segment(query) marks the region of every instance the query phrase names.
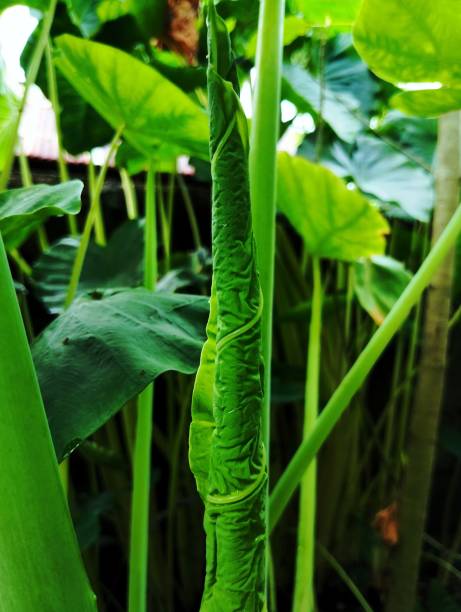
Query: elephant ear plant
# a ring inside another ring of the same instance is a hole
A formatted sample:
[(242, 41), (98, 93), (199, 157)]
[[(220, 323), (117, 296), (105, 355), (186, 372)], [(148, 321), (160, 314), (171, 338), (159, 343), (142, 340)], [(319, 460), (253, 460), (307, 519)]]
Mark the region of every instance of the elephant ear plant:
[(208, 4), (208, 90), (210, 114), (210, 152), (213, 187), (212, 198), (213, 284), (210, 316), (207, 330), (208, 338), (204, 347), (193, 396), (190, 438), (190, 464), (205, 506), (206, 556), (206, 578), (201, 610), (236, 610), (255, 611), (265, 609), (265, 507), (267, 474), (261, 424), (262, 398), (261, 320), (262, 306), (261, 293), (256, 266), (255, 247), (252, 228), (248, 173), (248, 146), (247, 121), (240, 106), (235, 65), (225, 24), (217, 14), (214, 3)]

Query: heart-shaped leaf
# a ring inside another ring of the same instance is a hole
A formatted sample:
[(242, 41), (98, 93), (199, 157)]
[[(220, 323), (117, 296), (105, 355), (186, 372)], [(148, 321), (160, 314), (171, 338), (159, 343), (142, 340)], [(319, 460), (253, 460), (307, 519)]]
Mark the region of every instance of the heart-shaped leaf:
[(7, 248), (12, 249), (17, 247), (49, 216), (68, 214), (77, 214), (81, 206), (80, 198), (84, 183), (78, 180), (74, 180), (53, 186), (45, 185), (38, 185), (31, 187), (9, 190), (0, 192), (0, 230)]
[(277, 166), (278, 176), (278, 209), (285, 214), (294, 228), (303, 238), (307, 251), (312, 255), (325, 258), (354, 261), (359, 258), (383, 253), (385, 246), (385, 235), (389, 230), (387, 222), (377, 209), (357, 190), (350, 190), (341, 179), (334, 175), (330, 170), (299, 157), (293, 157), (285, 153), (279, 153)]
[(159, 375), (169, 370), (190, 374), (197, 369), (204, 337), (209, 307), (207, 297), (179, 294), (153, 293), (141, 288), (124, 291), (98, 300), (80, 299), (46, 328), (33, 344), (32, 352), (57, 455), (60, 460), (83, 440), (98, 429), (130, 399), (135, 396)]
[(194, 155), (203, 159), (208, 158), (208, 125), (206, 113), (183, 92), (154, 69), (124, 52), (109, 46), (81, 39), (68, 35), (62, 35), (55, 40), (58, 50), (55, 61), (59, 69), (83, 98), (88, 101), (115, 130), (123, 126), (123, 134), (130, 144), (149, 158), (157, 156), (162, 159), (162, 146), (166, 146), (169, 152), (174, 146), (178, 154), (182, 153)]

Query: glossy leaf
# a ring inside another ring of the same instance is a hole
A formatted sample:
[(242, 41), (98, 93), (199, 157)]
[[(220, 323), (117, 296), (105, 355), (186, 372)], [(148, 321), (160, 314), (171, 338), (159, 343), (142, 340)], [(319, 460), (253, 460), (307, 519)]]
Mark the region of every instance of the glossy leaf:
[(349, 189), (342, 180), (333, 174), (330, 170), (299, 157), (293, 157), (284, 152), (278, 155), (278, 208), (287, 217), (294, 228), (303, 238), (308, 253), (319, 257), (352, 261), (362, 257), (383, 253), (385, 246), (385, 235), (388, 231), (388, 224), (376, 208), (357, 191)]
[(376, 256), (364, 261), (359, 261), (354, 264), (354, 289), (360, 303), (377, 324), (381, 325), (385, 318), (412, 278), (412, 274), (406, 269), (402, 263), (388, 256)]
[(83, 98), (89, 102), (114, 129), (124, 126), (123, 135), (130, 144), (148, 157), (162, 157), (162, 146), (176, 148), (177, 153), (187, 153), (206, 159), (208, 155), (208, 131), (206, 114), (178, 88), (152, 68), (124, 52), (108, 46), (67, 35), (56, 38), (58, 51), (55, 60), (59, 69)]
[(32, 352), (57, 455), (60, 460), (82, 441), (98, 429), (130, 399), (135, 396), (161, 373), (172, 370), (190, 374), (196, 370), (203, 341), (208, 308), (208, 299), (199, 296), (159, 293), (153, 293), (141, 288), (124, 291), (98, 300), (79, 299), (40, 335), (33, 345)]
[(7, 248), (11, 249), (18, 246), (49, 216), (68, 214), (78, 214), (81, 204), (80, 197), (84, 184), (80, 180), (75, 180), (53, 186), (45, 185), (37, 185), (32, 187), (9, 190), (0, 192), (0, 228)]
[(413, 219), (424, 222), (429, 220), (434, 197), (432, 176), (428, 172), (411, 161), (405, 156), (383, 141), (369, 136), (361, 136), (357, 139), (355, 148), (351, 153), (339, 143), (335, 143), (322, 162), (340, 176), (351, 178), (363, 192), (376, 197), (383, 202), (395, 206), (388, 209), (389, 213), (408, 219)]

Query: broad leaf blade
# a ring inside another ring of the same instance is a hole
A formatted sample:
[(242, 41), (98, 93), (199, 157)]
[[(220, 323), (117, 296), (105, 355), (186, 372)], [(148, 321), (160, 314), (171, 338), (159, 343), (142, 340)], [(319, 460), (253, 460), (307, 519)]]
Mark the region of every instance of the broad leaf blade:
[(434, 117), (461, 108), (461, 87), (457, 89), (443, 88), (436, 90), (406, 91), (396, 95), (391, 98), (391, 105), (408, 114), (426, 117)]
[(0, 193), (0, 227), (7, 249), (18, 247), (48, 216), (68, 214), (76, 214), (80, 211), (81, 202), (80, 198), (84, 183), (78, 180), (74, 180), (53, 186), (43, 185), (4, 191)]
[(135, 396), (161, 373), (172, 370), (190, 374), (197, 370), (208, 311), (208, 301), (205, 297), (175, 294), (153, 293), (143, 289), (132, 289), (98, 300), (78, 300), (46, 329), (33, 345), (32, 351), (57, 455), (60, 460), (81, 441), (93, 433), (124, 405), (126, 401)]
[(356, 190), (348, 190), (344, 182), (327, 169), (299, 157), (293, 157), (285, 153), (280, 153), (278, 157), (278, 209), (285, 214), (293, 226), (303, 238), (308, 253), (319, 257), (353, 261), (359, 258), (383, 253), (385, 246), (385, 235), (388, 231), (388, 224), (376, 208), (371, 204)]
[(177, 152), (194, 155), (204, 159), (208, 158), (208, 126), (205, 112), (188, 98), (181, 90), (152, 68), (124, 52), (109, 46), (84, 40), (68, 35), (62, 35), (55, 40), (59, 51), (55, 59), (57, 66), (72, 85), (98, 112), (115, 130), (124, 125), (123, 135), (131, 145), (150, 158), (155, 156), (162, 157), (162, 145), (170, 150), (173, 145)]
[(351, 26), (355, 19), (360, 5), (360, 0), (295, 0), (294, 4), (303, 14), (306, 20), (313, 26), (323, 27), (334, 26)]
[[(388, 0), (384, 3), (379, 0), (364, 0), (361, 7), (354, 29), (354, 42), (358, 51), (371, 70), (383, 79), (395, 84), (418, 83), (437, 83), (449, 90), (461, 90), (461, 61), (459, 51), (459, 34), (461, 30), (461, 12), (458, 0), (407, 0), (403, 2), (399, 0)], [(438, 111), (443, 112), (460, 108), (459, 96), (444, 93), (439, 99)], [(426, 91), (408, 99), (414, 103), (422, 104), (421, 98), (426, 93), (432, 97), (434, 92)]]

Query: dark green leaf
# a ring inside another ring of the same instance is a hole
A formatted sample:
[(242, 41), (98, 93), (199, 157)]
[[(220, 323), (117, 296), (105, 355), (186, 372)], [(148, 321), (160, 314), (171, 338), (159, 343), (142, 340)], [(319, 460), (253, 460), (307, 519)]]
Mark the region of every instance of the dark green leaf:
[(164, 371), (173, 370), (190, 374), (196, 370), (203, 341), (208, 308), (208, 298), (196, 296), (150, 292), (144, 289), (132, 289), (98, 300), (78, 300), (40, 335), (33, 345), (32, 351), (57, 455), (59, 461), (84, 439), (93, 433), (125, 404)]

